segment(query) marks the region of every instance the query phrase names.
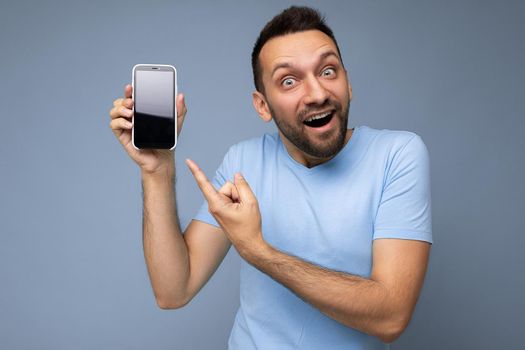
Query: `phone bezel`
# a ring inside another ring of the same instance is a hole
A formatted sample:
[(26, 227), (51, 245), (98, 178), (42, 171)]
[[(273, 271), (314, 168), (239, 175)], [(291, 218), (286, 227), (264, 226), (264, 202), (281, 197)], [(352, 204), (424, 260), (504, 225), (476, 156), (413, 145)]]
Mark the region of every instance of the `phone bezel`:
[[(174, 74), (174, 97), (173, 95), (174, 101), (173, 107), (174, 119), (174, 145), (170, 148), (159, 148), (162, 149), (172, 150), (176, 147), (178, 139), (177, 130), (177, 107), (176, 103), (177, 89), (177, 72), (176, 68), (172, 65), (160, 64), (137, 64), (133, 66), (132, 73), (132, 100), (135, 101), (135, 74), (137, 70), (150, 71), (172, 71)], [(158, 148), (140, 148), (135, 145), (134, 130), (134, 118), (135, 106), (133, 105), (132, 109), (133, 113), (132, 122), (132, 144), (134, 148), (138, 150), (147, 149), (160, 149)]]

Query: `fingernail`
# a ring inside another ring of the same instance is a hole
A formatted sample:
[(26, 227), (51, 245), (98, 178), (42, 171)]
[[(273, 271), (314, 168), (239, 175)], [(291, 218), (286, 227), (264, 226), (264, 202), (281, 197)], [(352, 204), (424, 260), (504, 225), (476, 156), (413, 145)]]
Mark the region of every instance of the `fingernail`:
[(242, 179), (243, 178), (241, 174), (240, 173), (236, 173), (235, 175), (237, 179)]

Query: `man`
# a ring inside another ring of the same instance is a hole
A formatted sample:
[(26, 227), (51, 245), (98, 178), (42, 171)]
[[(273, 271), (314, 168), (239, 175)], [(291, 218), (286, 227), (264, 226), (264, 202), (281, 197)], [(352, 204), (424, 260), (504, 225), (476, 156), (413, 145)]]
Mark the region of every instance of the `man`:
[[(291, 7), (272, 19), (261, 32), (253, 50), (252, 63), (256, 90), (253, 94), (254, 107), (265, 122), (275, 120), (279, 132), (241, 142), (230, 147), (211, 184), (193, 160), (186, 161), (206, 199), (196, 216), (182, 236), (176, 210), (174, 187), (174, 153), (160, 150), (136, 151), (130, 143), (131, 87), (126, 86), (124, 99), (115, 100), (110, 126), (130, 155), (141, 167), (144, 195), (144, 250), (150, 278), (158, 304), (163, 309), (179, 308), (188, 303), (210, 278), (233, 244), (242, 258), (240, 305), (229, 340), (229, 349), (384, 349), (401, 334), (409, 323), (423, 282), (432, 241), (428, 152), (420, 137), (410, 132), (373, 129), (365, 126), (347, 129), (348, 114), (352, 91), (335, 38), (317, 11), (304, 7)], [(183, 97), (178, 95), (179, 131), (186, 113)]]

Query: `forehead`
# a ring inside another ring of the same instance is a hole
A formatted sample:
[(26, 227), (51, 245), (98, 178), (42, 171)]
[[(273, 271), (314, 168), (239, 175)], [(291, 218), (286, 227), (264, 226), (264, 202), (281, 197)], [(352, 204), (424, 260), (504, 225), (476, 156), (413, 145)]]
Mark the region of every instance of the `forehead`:
[(294, 63), (307, 62), (315, 59), (321, 54), (327, 51), (333, 51), (338, 54), (337, 48), (334, 42), (329, 36), (322, 32), (317, 30), (307, 31), (289, 34), (282, 36), (275, 37), (266, 42), (260, 52), (260, 63), (263, 71), (268, 72), (274, 66), (284, 62), (290, 62)]

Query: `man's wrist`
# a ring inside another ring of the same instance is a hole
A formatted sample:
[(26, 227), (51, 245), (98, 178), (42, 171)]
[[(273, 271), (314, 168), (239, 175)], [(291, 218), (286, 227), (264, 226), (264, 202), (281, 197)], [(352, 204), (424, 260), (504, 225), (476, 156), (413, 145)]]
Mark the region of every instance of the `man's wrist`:
[(149, 171), (141, 170), (141, 177), (143, 182), (146, 183), (152, 182), (157, 183), (161, 183), (166, 182), (173, 183), (175, 176), (175, 169), (172, 167), (166, 166), (168, 167), (162, 167), (154, 171)]
[(250, 264), (255, 265), (258, 260), (262, 260), (273, 252), (274, 248), (263, 239), (256, 242), (251, 242), (242, 246), (237, 247), (240, 256)]

